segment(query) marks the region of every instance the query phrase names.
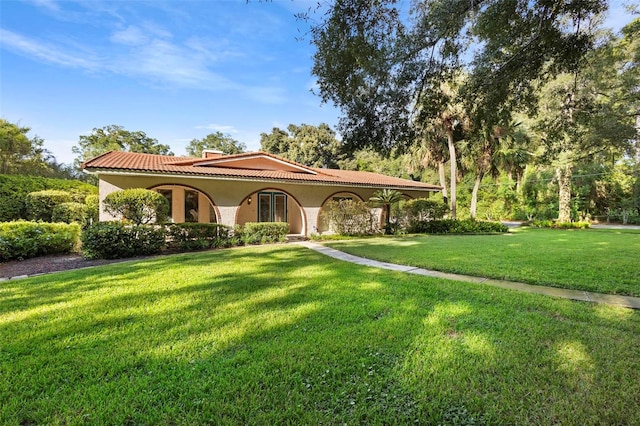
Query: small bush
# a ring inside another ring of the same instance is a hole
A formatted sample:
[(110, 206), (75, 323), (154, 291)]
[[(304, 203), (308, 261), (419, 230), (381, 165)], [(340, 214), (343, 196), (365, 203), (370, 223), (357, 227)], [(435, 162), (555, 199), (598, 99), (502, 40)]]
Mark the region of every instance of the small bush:
[(241, 242), (245, 244), (260, 244), (280, 242), (284, 242), (289, 231), (289, 227), (288, 223), (282, 222), (249, 222), (241, 226), (236, 226), (234, 229), (234, 233)]
[(113, 259), (156, 254), (160, 253), (165, 246), (165, 235), (164, 228), (151, 225), (132, 225), (117, 221), (99, 222), (88, 227), (82, 234), (82, 252), (84, 257), (92, 259), (96, 258)]
[(549, 220), (544, 220), (542, 221), (534, 221), (529, 223), (529, 226), (540, 228), (567, 229), (586, 229), (591, 227), (590, 222), (556, 222)]
[(415, 229), (421, 225), (419, 223), (442, 219), (449, 209), (447, 205), (441, 202), (422, 198), (407, 201), (402, 204), (400, 210), (401, 223), (405, 226), (407, 232), (412, 233), (420, 232)]
[(85, 200), (85, 204), (87, 207), (87, 224), (91, 224), (95, 222), (98, 222), (99, 218), (99, 196), (94, 194), (86, 196)]
[(77, 249), (81, 231), (79, 224), (50, 223), (18, 221), (0, 223), (0, 261), (19, 260), (40, 256), (70, 253)]
[(75, 202), (69, 202), (60, 204), (54, 207), (52, 215), (52, 222), (77, 223), (84, 227), (87, 223), (88, 216), (87, 214), (88, 208), (86, 204)]
[(175, 224), (165, 225), (166, 234), (169, 247), (181, 251), (188, 251), (209, 249), (213, 248), (228, 247), (232, 245), (230, 232), (231, 228), (225, 225), (210, 223), (181, 223)]
[(159, 193), (155, 191), (139, 188), (135, 188), (116, 191), (107, 195), (103, 201), (105, 211), (114, 216), (121, 217), (138, 225), (142, 224), (157, 223), (164, 222), (168, 216), (169, 206), (167, 199)]
[(53, 209), (58, 205), (64, 203), (72, 202), (71, 194), (67, 192), (58, 190), (45, 190), (43, 191), (32, 192), (27, 195), (26, 203), (28, 213), (30, 219), (36, 221), (52, 222)]
[(342, 235), (371, 235), (378, 232), (377, 220), (370, 207), (364, 202), (357, 200), (341, 200), (337, 201), (331, 201), (327, 203), (323, 209), (322, 214), (324, 218), (330, 225), (330, 229), (335, 232)]
[(418, 222), (415, 227), (414, 233), (445, 234), (463, 234), (486, 233), (502, 233), (508, 231), (508, 227), (498, 222), (489, 222), (470, 220), (461, 220), (443, 219), (441, 220), (434, 220)]

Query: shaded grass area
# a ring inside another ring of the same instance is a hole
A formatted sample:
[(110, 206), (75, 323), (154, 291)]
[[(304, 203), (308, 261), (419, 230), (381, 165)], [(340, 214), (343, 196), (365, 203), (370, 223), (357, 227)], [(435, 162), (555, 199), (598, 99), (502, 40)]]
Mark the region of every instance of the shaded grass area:
[(0, 423), (5, 424), (406, 424), (637, 424), (640, 420), (640, 312), (562, 300), (363, 267), (340, 262), (297, 246), (273, 246), (173, 256), (0, 283)]
[(519, 228), (502, 235), (481, 235), (469, 236), (447, 235), (417, 235), (331, 242), (326, 245), (355, 255), (382, 261), (468, 275), (508, 280), (604, 293), (640, 296), (640, 231), (598, 230), (566, 230)]

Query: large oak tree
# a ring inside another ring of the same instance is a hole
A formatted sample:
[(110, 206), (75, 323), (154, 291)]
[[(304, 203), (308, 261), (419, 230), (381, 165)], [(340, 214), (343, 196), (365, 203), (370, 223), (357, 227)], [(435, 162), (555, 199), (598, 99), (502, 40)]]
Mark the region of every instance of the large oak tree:
[[(560, 72), (576, 70), (584, 56), (592, 47), (593, 37), (589, 24), (590, 19), (607, 8), (605, 0), (476, 0), (417, 0), (407, 9), (405, 3), (392, 0), (334, 0), (321, 22), (312, 26), (312, 39), (317, 47), (313, 70), (318, 79), (319, 93), (324, 101), (333, 101), (341, 110), (340, 131), (349, 150), (370, 146), (382, 151), (414, 144), (427, 123), (439, 119), (445, 131), (449, 130), (450, 166), (456, 167), (455, 147), (451, 135), (460, 120), (450, 114), (452, 106), (464, 104), (474, 120), (480, 119), (489, 126), (508, 121), (514, 109), (535, 105), (538, 83)], [(468, 78), (453, 98), (443, 89), (455, 82), (460, 68), (467, 72)], [(455, 215), (455, 188), (451, 189), (452, 211)]]

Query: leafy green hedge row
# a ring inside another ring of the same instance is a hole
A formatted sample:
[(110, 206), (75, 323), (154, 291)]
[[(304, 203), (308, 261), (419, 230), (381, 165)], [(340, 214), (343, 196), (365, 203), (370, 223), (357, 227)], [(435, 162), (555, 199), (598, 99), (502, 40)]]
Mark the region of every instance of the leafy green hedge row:
[(33, 192), (47, 190), (58, 190), (65, 191), (71, 194), (71, 201), (78, 202), (84, 202), (86, 197), (91, 194), (97, 195), (98, 191), (97, 187), (80, 181), (49, 178), (20, 175), (0, 175), (0, 222), (7, 222), (22, 219), (28, 219), (27, 203), (27, 195)]
[(111, 259), (158, 254), (165, 250), (182, 251), (189, 251), (225, 247), (244, 244), (255, 244), (285, 241), (288, 230), (288, 223), (248, 223), (243, 226), (238, 226), (233, 230), (228, 226), (217, 224), (195, 223), (188, 223), (157, 225), (141, 225), (129, 224), (119, 221), (99, 222), (88, 227), (82, 235), (82, 246), (83, 256), (90, 258), (100, 258)]
[(11, 260), (19, 260), (46, 255), (70, 253), (76, 250), (80, 238), (81, 228), (79, 224), (51, 223), (17, 221), (0, 223), (0, 262), (5, 262)]
[(262, 244), (280, 242), (284, 242), (289, 231), (289, 227), (288, 223), (282, 222), (262, 222), (258, 223), (254, 222), (244, 224), (244, 226), (236, 226), (234, 229), (234, 235), (239, 240), (238, 243), (249, 244)]
[(529, 226), (540, 228), (570, 229), (586, 229), (591, 227), (590, 222), (557, 222), (549, 220), (545, 220), (543, 221), (534, 221), (529, 223)]
[(489, 222), (470, 220), (472, 219), (464, 220), (440, 219), (442, 220), (433, 220), (416, 222), (409, 232), (414, 233), (445, 234), (463, 234), (486, 233), (502, 233), (508, 231), (508, 227), (498, 222)]
[(82, 252), (84, 257), (92, 259), (102, 258), (107, 259), (113, 259), (158, 254), (166, 247), (165, 229), (161, 226), (143, 225), (131, 225), (118, 221), (98, 222), (88, 227), (82, 234)]
[(170, 249), (175, 249), (181, 251), (188, 251), (227, 247), (234, 246), (230, 227), (218, 224), (200, 223), (182, 223), (176, 224), (164, 225), (167, 239), (167, 244)]

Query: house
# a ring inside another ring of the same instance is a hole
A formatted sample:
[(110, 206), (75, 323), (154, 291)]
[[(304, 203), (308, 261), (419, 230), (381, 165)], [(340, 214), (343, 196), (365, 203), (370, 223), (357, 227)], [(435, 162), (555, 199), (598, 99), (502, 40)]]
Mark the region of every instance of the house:
[(127, 152), (111, 151), (85, 162), (82, 166), (86, 172), (99, 177), (99, 193), (101, 204), (100, 220), (110, 220), (115, 219), (102, 210), (102, 201), (107, 194), (118, 190), (132, 188), (145, 188), (158, 191), (170, 201), (170, 216), (173, 222), (216, 222), (231, 226), (248, 222), (287, 222), (290, 226), (290, 233), (304, 235), (328, 230), (320, 214), (324, 205), (331, 200), (346, 199), (368, 200), (376, 191), (387, 188), (400, 191), (408, 198), (428, 197), (430, 193), (441, 190), (439, 186), (368, 172), (313, 168), (264, 152), (251, 152), (233, 155), (224, 155), (220, 152), (206, 150), (200, 158), (181, 157)]

